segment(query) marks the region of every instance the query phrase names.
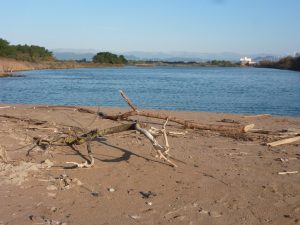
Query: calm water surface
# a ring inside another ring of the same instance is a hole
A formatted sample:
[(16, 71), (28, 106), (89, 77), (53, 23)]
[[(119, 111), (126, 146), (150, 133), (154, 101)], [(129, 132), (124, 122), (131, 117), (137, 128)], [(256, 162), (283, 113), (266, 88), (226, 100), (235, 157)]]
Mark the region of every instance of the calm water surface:
[(149, 108), (175, 110), (224, 112), (233, 113), (267, 113), (279, 115), (292, 115), (300, 116), (300, 72), (269, 69), (247, 68), (214, 68), (192, 67), (126, 67), (122, 68), (107, 68), (29, 71), (17, 73), (23, 77), (9, 77), (0, 79), (0, 103), (21, 103), (75, 105), (114, 106), (127, 107), (119, 95), (118, 90), (123, 89), (132, 100), (141, 108)]

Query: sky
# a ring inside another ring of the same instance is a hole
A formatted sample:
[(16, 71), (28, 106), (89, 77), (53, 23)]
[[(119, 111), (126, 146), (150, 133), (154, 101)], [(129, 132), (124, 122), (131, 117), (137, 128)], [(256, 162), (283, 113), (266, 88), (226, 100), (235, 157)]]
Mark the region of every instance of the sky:
[(190, 52), (213, 53), (227, 52), (244, 53), (261, 53), (282, 54), (300, 52), (300, 0), (162, 0), (0, 0), (0, 38), (4, 38), (13, 44), (34, 44), (43, 46), (49, 49), (76, 49), (119, 52), (136, 51), (161, 52)]

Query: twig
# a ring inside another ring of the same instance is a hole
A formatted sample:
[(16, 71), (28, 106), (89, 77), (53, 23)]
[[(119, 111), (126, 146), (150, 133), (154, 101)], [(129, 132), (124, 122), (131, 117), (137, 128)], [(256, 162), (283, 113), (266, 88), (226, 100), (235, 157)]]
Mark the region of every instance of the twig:
[(168, 155), (170, 150), (169, 144), (167, 136), (166, 126), (168, 122), (168, 119), (167, 119), (163, 126), (163, 129), (162, 130), (165, 142), (165, 150), (164, 154)]
[(73, 168), (90, 168), (94, 166), (94, 158), (92, 154), (91, 146), (91, 142), (90, 140), (86, 142), (87, 144), (87, 149), (88, 155), (90, 159), (89, 158), (89, 162), (87, 161), (83, 162), (85, 163), (69, 162), (65, 162), (68, 164), (72, 164), (76, 167)]
[(292, 174), (296, 174), (299, 172), (297, 171), (288, 171), (284, 172), (278, 172), (279, 175), (283, 175)]
[(11, 119), (19, 120), (22, 121), (27, 122), (31, 124), (37, 125), (41, 125), (47, 123), (47, 121), (43, 121), (41, 120), (28, 118), (22, 117), (17, 117), (9, 115), (3, 114), (4, 115), (0, 115), (0, 117)]
[(135, 111), (137, 111), (137, 108), (132, 102), (125, 94), (121, 89), (120, 91), (119, 91), (121, 95), (130, 107)]
[(176, 167), (178, 166), (167, 158), (166, 157), (166, 156), (162, 153), (166, 151), (166, 148), (162, 147), (157, 141), (151, 134), (151, 133), (147, 131), (147, 130), (140, 127), (138, 123), (137, 123), (135, 127), (136, 127), (136, 130), (143, 134), (144, 134), (145, 137), (149, 139), (152, 144), (154, 148), (157, 152), (158, 153), (160, 158), (165, 160), (166, 161), (174, 167)]
[[(163, 134), (161, 129), (160, 129), (154, 127), (150, 127), (149, 131), (152, 135), (157, 136), (161, 134)], [(166, 132), (168, 136), (183, 136), (189, 132), (187, 131), (183, 132), (167, 131)]]

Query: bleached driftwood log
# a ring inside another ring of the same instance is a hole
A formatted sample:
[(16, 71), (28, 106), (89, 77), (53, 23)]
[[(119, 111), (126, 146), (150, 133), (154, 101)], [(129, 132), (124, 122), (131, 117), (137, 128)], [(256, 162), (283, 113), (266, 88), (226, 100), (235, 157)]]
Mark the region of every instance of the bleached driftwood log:
[(247, 115), (241, 117), (243, 118), (258, 118), (269, 117), (272, 115), (270, 114), (261, 114), (257, 115)]
[(129, 118), (127, 117), (136, 116), (141, 116), (155, 118), (165, 120), (169, 119), (168, 120), (182, 125), (186, 128), (194, 129), (207, 130), (217, 131), (236, 132), (246, 132), (253, 128), (255, 124), (250, 124), (245, 126), (241, 125), (224, 125), (206, 124), (202, 124), (185, 120), (163, 114), (148, 112), (142, 110), (138, 110), (137, 108), (125, 94), (123, 91), (119, 91), (121, 95), (127, 103), (132, 109), (132, 111), (126, 112), (122, 114), (114, 115), (107, 115), (104, 113), (99, 113), (100, 116), (105, 119), (118, 120), (124, 120)]
[(267, 143), (267, 145), (273, 147), (285, 144), (294, 143), (292, 142), (300, 141), (300, 136), (296, 136), (298, 137), (289, 138), (273, 142), (269, 143)]
[(299, 172), (297, 171), (288, 171), (284, 172), (278, 172), (279, 175), (283, 175), (292, 174), (296, 174)]

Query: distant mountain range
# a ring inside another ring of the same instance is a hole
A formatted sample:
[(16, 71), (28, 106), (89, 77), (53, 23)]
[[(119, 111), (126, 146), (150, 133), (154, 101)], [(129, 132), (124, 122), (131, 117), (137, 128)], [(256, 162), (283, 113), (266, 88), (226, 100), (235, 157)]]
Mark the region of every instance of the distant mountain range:
[[(174, 62), (175, 61), (193, 61), (202, 62), (210, 60), (218, 60), (239, 61), (241, 57), (245, 56), (250, 57), (254, 59), (254, 61), (269, 60), (274, 61), (284, 56), (283, 55), (265, 54), (242, 54), (229, 52), (217, 53), (207, 53), (185, 52), (168, 52), (170, 53), (162, 52), (151, 52), (135, 51), (126, 52), (118, 53), (116, 54), (121, 54), (125, 56), (129, 60), (152, 60), (156, 61), (157, 60)], [(54, 49), (52, 51), (55, 57), (60, 60), (79, 60), (86, 59), (87, 61), (91, 61), (93, 56), (95, 55), (97, 51), (92, 49), (83, 50), (71, 49)]]
[(57, 52), (53, 51), (54, 56), (56, 59), (63, 60), (79, 60), (86, 59), (88, 61), (92, 61), (92, 59), (95, 54), (93, 53), (82, 53), (66, 52)]

